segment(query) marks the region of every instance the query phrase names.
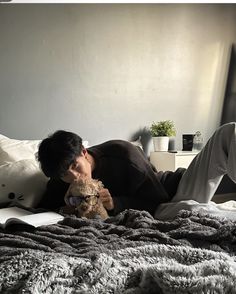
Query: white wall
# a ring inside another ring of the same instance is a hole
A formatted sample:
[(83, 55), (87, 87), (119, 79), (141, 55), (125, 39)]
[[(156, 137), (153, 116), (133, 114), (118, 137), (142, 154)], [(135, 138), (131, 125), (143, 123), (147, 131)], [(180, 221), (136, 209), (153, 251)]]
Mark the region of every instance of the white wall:
[[(201, 130), (206, 140), (220, 123), (227, 70), (231, 44), (236, 42), (236, 4), (58, 4), (11, 4), (0, 6), (0, 132), (10, 137), (31, 139), (42, 138), (58, 129), (65, 129), (79, 133), (85, 139), (94, 144), (113, 138), (129, 139), (150, 125), (153, 120), (172, 119), (175, 123), (177, 131), (176, 145), (180, 150), (182, 133), (190, 133)], [(152, 150), (151, 140), (147, 149)]]

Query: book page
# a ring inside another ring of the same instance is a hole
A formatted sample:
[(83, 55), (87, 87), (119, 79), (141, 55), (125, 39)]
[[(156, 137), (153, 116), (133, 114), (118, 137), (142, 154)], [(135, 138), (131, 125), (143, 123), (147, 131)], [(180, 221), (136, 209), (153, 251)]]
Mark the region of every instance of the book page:
[(55, 212), (49, 212), (33, 213), (24, 209), (16, 207), (8, 207), (10, 208), (6, 208), (0, 209), (0, 226), (4, 228), (6, 223), (6, 225), (21, 223), (28, 224), (32, 226), (37, 227), (43, 225), (47, 225), (54, 224), (64, 219), (65, 218), (61, 215)]
[(18, 219), (19, 219), (25, 223), (29, 224), (35, 227), (37, 227), (43, 225), (47, 225), (54, 224), (64, 219), (65, 218), (61, 215), (57, 213), (53, 212), (41, 212), (43, 213), (30, 214), (30, 215), (18, 217)]
[(28, 215), (31, 215), (32, 213), (28, 211), (21, 208), (15, 207), (10, 207), (8, 208), (4, 208), (0, 209), (0, 223), (3, 224), (5, 223), (7, 219), (12, 218), (17, 218)]

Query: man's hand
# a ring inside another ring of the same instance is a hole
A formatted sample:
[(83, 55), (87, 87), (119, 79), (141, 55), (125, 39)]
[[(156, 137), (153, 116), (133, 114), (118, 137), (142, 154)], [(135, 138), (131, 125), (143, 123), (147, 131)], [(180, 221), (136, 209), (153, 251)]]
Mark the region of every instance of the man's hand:
[(109, 191), (110, 190), (103, 188), (105, 189), (101, 189), (99, 193), (99, 196), (102, 202), (104, 207), (108, 210), (112, 210), (114, 209), (114, 205), (113, 200)]

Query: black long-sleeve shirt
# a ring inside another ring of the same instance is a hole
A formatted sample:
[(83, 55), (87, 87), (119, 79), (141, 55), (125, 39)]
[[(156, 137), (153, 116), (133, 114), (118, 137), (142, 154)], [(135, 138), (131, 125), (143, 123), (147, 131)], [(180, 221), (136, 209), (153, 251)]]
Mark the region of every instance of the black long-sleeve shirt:
[[(174, 196), (180, 179), (183, 173), (184, 169), (180, 169), (174, 172), (157, 173), (155, 169), (151, 164), (141, 149), (126, 141), (118, 140), (113, 140), (91, 147), (87, 149), (88, 153), (92, 155), (95, 161), (95, 168), (92, 174), (92, 178), (101, 180), (112, 196), (114, 203), (114, 215), (125, 209), (130, 208), (141, 210), (146, 210), (153, 214), (158, 204), (169, 201)], [(61, 180), (50, 179), (47, 186), (47, 190), (39, 206), (43, 208), (56, 209), (65, 205), (64, 201), (64, 197), (69, 185)]]

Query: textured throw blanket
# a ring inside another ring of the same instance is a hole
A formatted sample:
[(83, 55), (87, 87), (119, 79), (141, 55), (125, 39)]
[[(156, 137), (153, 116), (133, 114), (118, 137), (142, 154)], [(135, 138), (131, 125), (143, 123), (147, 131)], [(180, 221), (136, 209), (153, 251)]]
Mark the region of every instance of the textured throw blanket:
[(34, 230), (0, 231), (0, 293), (30, 293), (34, 294), (51, 293), (128, 293), (149, 293), (236, 293), (236, 223), (192, 212), (182, 211), (178, 217), (172, 222), (154, 220), (151, 215), (143, 211), (127, 210), (115, 217), (110, 218), (105, 221), (81, 219), (73, 217), (67, 217), (59, 224), (40, 227)]

